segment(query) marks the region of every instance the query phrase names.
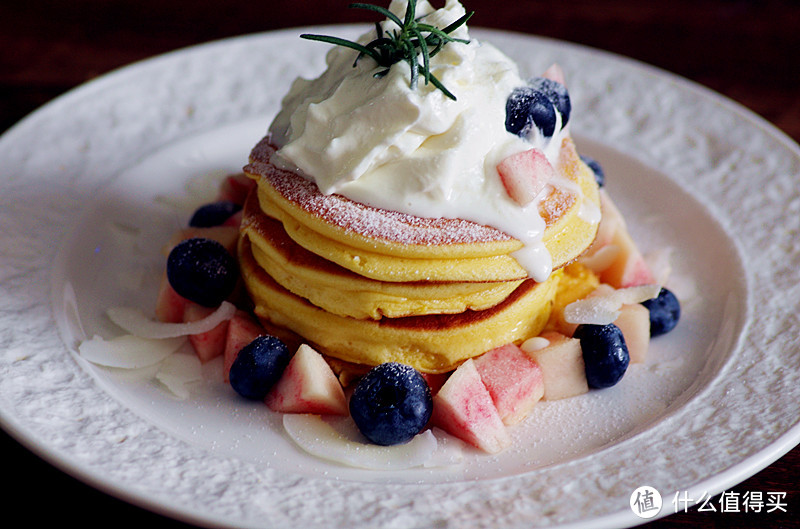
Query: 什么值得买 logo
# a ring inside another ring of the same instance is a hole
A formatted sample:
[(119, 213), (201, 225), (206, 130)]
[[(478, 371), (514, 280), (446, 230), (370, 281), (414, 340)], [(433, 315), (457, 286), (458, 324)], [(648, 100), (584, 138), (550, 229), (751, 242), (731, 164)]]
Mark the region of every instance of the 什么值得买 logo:
[(649, 486), (641, 486), (633, 491), (630, 498), (630, 506), (632, 511), (639, 517), (645, 519), (653, 518), (660, 513), (662, 506), (662, 499), (660, 494), (657, 489)]

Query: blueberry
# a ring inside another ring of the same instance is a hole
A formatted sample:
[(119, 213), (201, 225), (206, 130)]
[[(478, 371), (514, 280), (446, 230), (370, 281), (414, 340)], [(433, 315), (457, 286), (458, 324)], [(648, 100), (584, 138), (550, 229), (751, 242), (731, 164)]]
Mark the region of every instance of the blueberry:
[(669, 332), (676, 326), (680, 318), (680, 304), (675, 295), (668, 289), (662, 288), (657, 297), (643, 302), (642, 305), (648, 308), (650, 316), (650, 334), (652, 338)]
[(534, 89), (544, 94), (554, 105), (562, 117), (562, 128), (566, 125), (569, 120), (571, 112), (571, 101), (566, 87), (560, 83), (546, 78), (540, 77), (529, 80), (529, 85)]
[(505, 127), (507, 131), (522, 137), (527, 136), (534, 125), (541, 130), (542, 135), (549, 138), (554, 134), (556, 122), (556, 110), (552, 102), (545, 94), (530, 87), (521, 87), (513, 90), (506, 103), (506, 116)]
[(583, 324), (578, 326), (573, 336), (580, 340), (586, 375), (589, 386), (597, 389), (611, 387), (621, 380), (627, 369), (630, 361), (628, 349), (620, 329), (614, 324), (603, 325)]
[(242, 207), (230, 201), (219, 201), (204, 205), (197, 209), (192, 216), (189, 222), (189, 226), (194, 227), (209, 227), (218, 226), (222, 224), (241, 209)]
[(360, 380), (353, 393), (349, 404), (350, 414), (363, 435), (372, 442), (379, 445), (392, 445), (404, 443), (410, 440), (426, 426), (432, 414), (432, 398), (430, 389), (423, 377), (413, 367), (393, 362), (388, 362), (375, 367)]
[(597, 160), (585, 155), (580, 155), (580, 159), (593, 171), (598, 187), (604, 187), (605, 177), (604, 170)]
[(254, 400), (262, 400), (279, 379), (291, 359), (291, 355), (287, 346), (275, 336), (263, 335), (256, 338), (240, 350), (230, 369), (229, 376), (230, 384), (237, 393), (246, 398)]
[(204, 238), (191, 238), (181, 242), (172, 249), (167, 259), (167, 277), (171, 286), (178, 294), (191, 301), (207, 307), (216, 307), (234, 291), (239, 275), (238, 267), (234, 258), (219, 242)]

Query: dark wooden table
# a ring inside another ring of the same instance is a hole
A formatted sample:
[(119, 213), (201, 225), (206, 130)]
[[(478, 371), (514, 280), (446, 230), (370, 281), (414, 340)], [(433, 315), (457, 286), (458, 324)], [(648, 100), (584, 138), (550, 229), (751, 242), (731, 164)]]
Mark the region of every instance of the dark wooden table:
[[(463, 0), (466, 7), (477, 12), (471, 25), (525, 32), (575, 42), (635, 58), (683, 76), (711, 88), (748, 107), (800, 142), (800, 2), (787, 0), (679, 0), (656, 2), (646, 0), (544, 1)], [(369, 13), (345, 9), (348, 0), (192, 0), (30, 0), (0, 3), (0, 133), (44, 103), (94, 77), (131, 62), (193, 44), (237, 35), (304, 25), (375, 20)], [(51, 467), (3, 433), (0, 437), (0, 451), (6, 492), (3, 499), (6, 512), (21, 512), (32, 527), (70, 523), (92, 528), (116, 524), (176, 528), (185, 524), (139, 509), (106, 495)], [(800, 527), (800, 448), (796, 448), (765, 469), (731, 490), (734, 494), (786, 492), (786, 512), (751, 514), (730, 512), (705, 513), (692, 509), (649, 524), (653, 528), (688, 527)]]

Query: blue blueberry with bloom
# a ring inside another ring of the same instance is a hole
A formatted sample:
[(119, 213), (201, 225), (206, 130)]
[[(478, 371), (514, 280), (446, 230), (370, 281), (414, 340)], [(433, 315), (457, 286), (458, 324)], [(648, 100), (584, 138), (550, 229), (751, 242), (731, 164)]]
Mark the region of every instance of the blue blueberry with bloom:
[(168, 254), (166, 270), (169, 283), (178, 294), (191, 301), (206, 307), (216, 307), (232, 293), (238, 281), (239, 273), (237, 262), (224, 246), (215, 240), (199, 237), (187, 239), (177, 244)]
[(557, 112), (561, 117), (561, 125), (562, 129), (567, 123), (571, 112), (571, 103), (567, 90), (562, 84), (547, 78), (536, 78), (529, 81), (528, 85), (514, 89), (508, 98), (506, 104), (506, 117), (505, 126), (507, 131), (522, 137), (527, 137), (536, 126), (543, 136), (549, 138), (555, 134), (558, 121)]
[(363, 435), (373, 443), (386, 446), (408, 442), (425, 428), (431, 416), (433, 408), (432, 396), (429, 386), (420, 373), (410, 366), (394, 362), (389, 362), (378, 365), (368, 372), (358, 383), (350, 399), (349, 408), (352, 418)]
[(616, 385), (623, 377), (630, 363), (630, 358), (628, 349), (621, 331), (614, 323), (605, 325), (585, 324), (579, 325), (572, 336), (579, 339), (585, 366), (587, 382), (591, 388), (600, 389)]
[(657, 297), (641, 303), (649, 309), (650, 323), (650, 331), (651, 337), (657, 336), (668, 333), (676, 327), (681, 315), (681, 309), (679, 301), (672, 291), (662, 287)]
[(221, 225), (239, 211), (241, 210), (241, 206), (231, 201), (223, 200), (206, 204), (198, 208), (193, 214), (189, 222), (189, 226), (194, 227), (212, 227)]
[(278, 381), (286, 368), (291, 358), (291, 354), (286, 344), (276, 337), (269, 335), (263, 335), (256, 338), (240, 350), (229, 371), (229, 378), (230, 384), (236, 392), (247, 399), (256, 400), (262, 400)]

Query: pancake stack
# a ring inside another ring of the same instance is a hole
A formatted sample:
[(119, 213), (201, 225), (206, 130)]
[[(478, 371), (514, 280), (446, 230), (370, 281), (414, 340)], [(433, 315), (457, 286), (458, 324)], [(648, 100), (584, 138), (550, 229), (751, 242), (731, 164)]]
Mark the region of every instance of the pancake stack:
[(402, 362), (429, 374), (452, 371), (463, 361), (510, 342), (519, 342), (540, 333), (549, 321), (566, 265), (578, 257), (592, 243), (598, 226), (584, 215), (589, 208), (599, 208), (598, 188), (591, 170), (581, 161), (569, 136), (564, 139), (555, 169), (569, 185), (552, 186), (538, 207), (547, 227), (543, 240), (553, 260), (553, 272), (545, 282), (534, 282), (513, 256), (523, 243), (499, 230), (460, 219), (424, 218), (368, 206), (335, 194), (323, 195), (314, 183), (293, 172), (280, 169), (269, 161), (275, 149), (267, 136), (254, 147), (244, 172), (258, 183), (244, 208), (239, 250), (243, 278), (258, 317), (276, 334), (311, 344), (337, 365), (356, 372), (387, 361)]

